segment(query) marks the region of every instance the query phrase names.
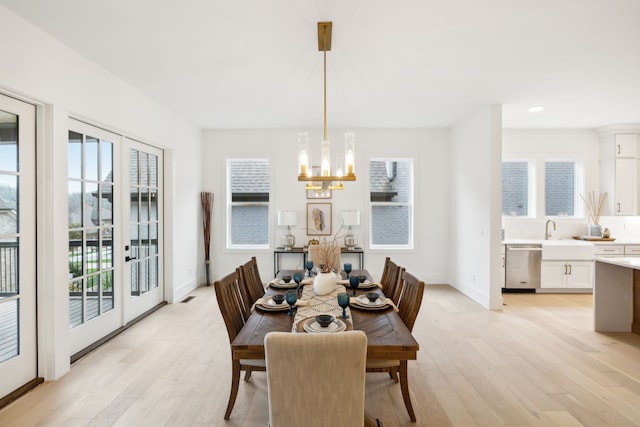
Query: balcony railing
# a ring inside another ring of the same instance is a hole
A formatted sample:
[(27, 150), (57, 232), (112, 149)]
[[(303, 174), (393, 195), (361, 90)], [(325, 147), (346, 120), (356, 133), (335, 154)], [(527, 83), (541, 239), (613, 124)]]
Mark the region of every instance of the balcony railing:
[(0, 242), (0, 297), (4, 297), (16, 294), (17, 290), (18, 276), (17, 277), (18, 255), (18, 242)]

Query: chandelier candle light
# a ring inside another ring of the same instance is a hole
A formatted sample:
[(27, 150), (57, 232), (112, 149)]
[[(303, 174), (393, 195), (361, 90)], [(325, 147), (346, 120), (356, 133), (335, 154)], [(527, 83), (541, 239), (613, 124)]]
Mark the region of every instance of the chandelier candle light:
[(283, 247), (287, 250), (291, 250), (295, 244), (295, 237), (291, 233), (291, 226), (295, 226), (297, 223), (297, 213), (294, 211), (278, 211), (278, 226), (287, 226), (287, 234), (282, 236), (281, 242)]
[(343, 189), (343, 181), (355, 181), (355, 136), (353, 132), (345, 132), (345, 157), (334, 162), (333, 169), (331, 164), (330, 143), (327, 132), (326, 71), (326, 52), (331, 50), (332, 22), (318, 22), (318, 47), (324, 56), (324, 115), (323, 138), (320, 149), (321, 153), (319, 174), (314, 174), (313, 168), (309, 154), (308, 139), (308, 133), (300, 132), (298, 136), (299, 175), (297, 180), (306, 182), (306, 189), (318, 191)]

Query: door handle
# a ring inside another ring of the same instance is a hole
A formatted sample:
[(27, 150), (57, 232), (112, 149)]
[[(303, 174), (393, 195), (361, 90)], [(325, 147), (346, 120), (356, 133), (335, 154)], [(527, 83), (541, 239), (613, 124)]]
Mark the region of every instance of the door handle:
[(138, 259), (135, 257), (126, 256), (125, 258), (125, 262), (129, 262), (133, 260), (134, 260)]

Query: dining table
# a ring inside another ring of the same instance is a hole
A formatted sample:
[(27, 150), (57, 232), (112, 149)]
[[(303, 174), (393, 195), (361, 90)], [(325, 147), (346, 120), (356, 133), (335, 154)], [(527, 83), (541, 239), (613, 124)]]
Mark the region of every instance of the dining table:
[[(416, 418), (410, 398), (407, 365), (409, 360), (416, 360), (419, 345), (397, 312), (393, 304), (382, 310), (369, 310), (359, 309), (351, 305), (350, 310), (349, 329), (364, 331), (367, 336), (367, 360), (399, 360), (399, 381), (405, 406), (411, 420), (415, 422)], [(287, 311), (275, 312), (253, 309), (251, 314), (240, 331), (231, 344), (233, 376), (239, 375), (241, 359), (265, 359), (264, 340), (267, 333), (276, 331), (293, 332), (298, 330), (294, 325), (294, 316), (287, 315)], [(373, 283), (373, 279), (367, 270), (353, 270), (350, 275), (364, 275)], [(283, 293), (283, 290), (267, 286), (265, 298), (278, 293)], [(297, 271), (289, 270), (283, 270), (278, 273), (278, 277), (292, 276)], [(355, 289), (356, 295), (365, 294), (373, 289)], [(308, 296), (312, 288), (307, 288), (305, 292)], [(377, 286), (374, 291), (383, 293)], [(352, 293), (347, 284), (346, 291)], [(309, 278), (302, 283), (309, 283)], [(368, 421), (369, 425), (376, 425)], [(343, 279), (347, 276), (343, 274)]]

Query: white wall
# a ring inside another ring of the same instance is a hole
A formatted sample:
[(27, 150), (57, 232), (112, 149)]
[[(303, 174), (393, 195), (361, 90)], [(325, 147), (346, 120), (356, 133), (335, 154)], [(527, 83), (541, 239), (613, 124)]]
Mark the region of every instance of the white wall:
[(485, 307), (494, 310), (502, 309), (502, 300), (499, 279), (501, 190), (500, 170), (501, 152), (501, 106), (487, 106), (459, 123), (452, 129), (450, 178), (451, 182), (451, 249), (449, 258), (451, 285)]
[[(512, 160), (532, 160), (537, 171), (534, 181), (536, 199), (538, 202), (531, 218), (522, 218), (503, 216), (502, 223), (505, 230), (505, 240), (522, 239), (544, 239), (545, 223), (548, 218), (544, 215), (544, 164), (546, 160), (575, 160), (582, 170), (583, 179), (578, 190), (583, 195), (591, 191), (599, 192), (598, 137), (595, 130), (586, 129), (544, 130), (511, 129), (503, 131), (503, 161)], [(552, 234), (553, 238), (570, 238), (574, 235), (582, 235), (587, 234), (587, 221), (584, 216), (583, 203), (579, 199), (577, 207), (578, 218), (554, 218), (557, 228)]]
[(0, 65), (0, 92), (12, 94), (40, 105), (39, 154), (38, 172), (39, 206), (38, 218), (39, 274), (39, 326), (46, 332), (39, 343), (40, 374), (48, 380), (60, 377), (69, 370), (67, 286), (67, 205), (59, 202), (67, 199), (67, 119), (72, 115), (134, 138), (166, 149), (167, 170), (165, 183), (167, 212), (165, 219), (167, 226), (166, 279), (167, 295), (170, 300), (177, 299), (196, 286), (195, 270), (202, 253), (197, 244), (199, 231), (198, 213), (201, 182), (201, 156), (202, 138), (199, 129), (179, 118), (175, 112), (163, 107), (147, 96), (76, 53), (0, 5), (0, 50), (2, 54)]
[[(356, 129), (356, 164), (357, 182), (344, 182), (345, 190), (333, 192), (332, 205), (334, 232), (339, 221), (339, 211), (349, 209), (361, 210), (361, 225), (353, 229), (365, 251), (365, 267), (376, 277), (380, 277), (385, 256), (389, 255), (397, 262), (428, 283), (448, 283), (449, 201), (448, 167), (449, 163), (448, 131), (442, 129), (428, 130)], [(278, 245), (285, 230), (276, 226), (277, 210), (297, 210), (299, 225), (293, 231), (298, 246), (311, 239), (303, 230), (306, 214), (306, 203), (315, 200), (307, 200), (303, 182), (297, 182), (297, 130), (254, 130), (204, 131), (204, 189), (215, 193), (212, 246), (213, 279), (222, 277), (253, 256), (257, 257), (263, 281), (273, 276), (273, 247)], [(368, 250), (368, 231), (369, 223), (368, 160), (380, 157), (410, 157), (415, 159), (415, 205), (414, 218), (415, 236), (414, 249), (389, 252)], [(272, 161), (271, 202), (271, 248), (267, 250), (225, 250), (225, 223), (227, 213), (225, 209), (225, 162), (227, 158), (266, 157)], [(328, 131), (334, 150), (343, 150), (343, 130)], [(310, 145), (320, 144), (321, 130), (309, 130)], [(298, 258), (289, 255), (283, 262), (302, 268)]]

